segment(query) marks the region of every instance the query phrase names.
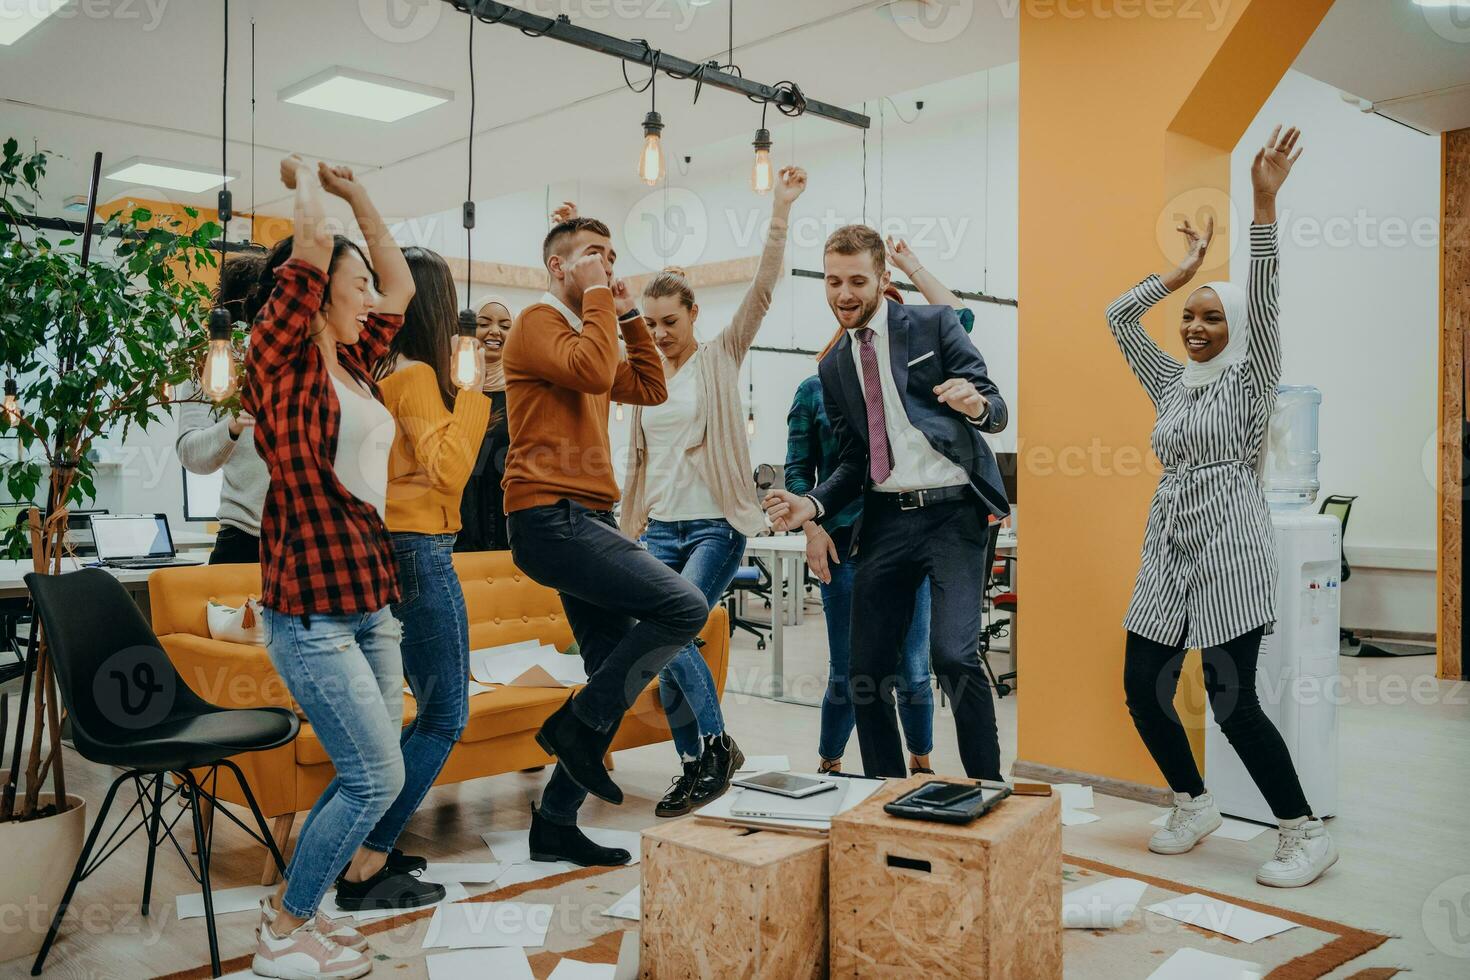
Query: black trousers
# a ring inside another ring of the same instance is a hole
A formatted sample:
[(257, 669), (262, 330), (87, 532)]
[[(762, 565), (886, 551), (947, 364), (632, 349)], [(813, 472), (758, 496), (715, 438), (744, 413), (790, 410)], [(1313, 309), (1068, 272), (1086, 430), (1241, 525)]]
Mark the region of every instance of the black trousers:
[(936, 676), (953, 708), (962, 763), (970, 778), (1001, 779), (1000, 752), (994, 707), (987, 677), (977, 656), (988, 533), (985, 511), (970, 499), (905, 511), (899, 508), (893, 495), (869, 492), (865, 497), (863, 521), (857, 546), (858, 568), (854, 578), (850, 689), (865, 774), (872, 776), (907, 776), (896, 711), (895, 690), (901, 668), (901, 652), (912, 614), (914, 593), (925, 576), (931, 580), (931, 661)]
[[(610, 514), (564, 499), (554, 504), (530, 508), (509, 514), (510, 545), (517, 567), (537, 582), (557, 590), (590, 680), (573, 701), (573, 711), (581, 721), (602, 732), (615, 731), (628, 709), (668, 662), (702, 629), (710, 611), (702, 591), (621, 533)], [(586, 794), (557, 766), (542, 796), (541, 813), (555, 823), (572, 824)]]
[[(1279, 821), (1312, 815), (1283, 738), (1261, 708), (1256, 687), (1256, 665), (1264, 629), (1259, 627), (1220, 646), (1202, 650), (1205, 686), (1216, 720)], [(1188, 740), (1173, 705), (1185, 652), (1181, 644), (1163, 645), (1129, 631), (1126, 640), (1124, 682), (1127, 705), (1138, 732), (1173, 792), (1196, 796), (1206, 790)]]
[(209, 558), (209, 564), (257, 564), (260, 559), (260, 538), (233, 526), (222, 525), (217, 535), (215, 546)]

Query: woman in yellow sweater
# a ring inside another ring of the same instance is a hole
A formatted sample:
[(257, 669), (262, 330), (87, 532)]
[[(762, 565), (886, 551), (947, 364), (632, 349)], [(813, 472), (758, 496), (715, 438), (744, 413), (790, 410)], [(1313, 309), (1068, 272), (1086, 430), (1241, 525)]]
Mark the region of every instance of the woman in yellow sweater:
[(441, 255), (419, 247), (402, 249), (415, 283), (415, 295), (404, 314), (404, 323), (376, 370), (384, 402), (397, 424), (390, 454), (385, 522), (390, 532), (402, 597), (391, 606), (403, 629), (402, 654), (404, 672), (417, 703), (417, 716), (401, 735), (405, 779), (402, 791), (368, 837), (365, 846), (388, 853), (435, 780), (467, 721), (468, 627), (464, 598), (450, 558), (461, 521), (460, 500), (490, 419), (491, 401), (479, 390), (458, 391), (450, 378), (451, 347), (457, 328), (458, 303), (452, 274)]

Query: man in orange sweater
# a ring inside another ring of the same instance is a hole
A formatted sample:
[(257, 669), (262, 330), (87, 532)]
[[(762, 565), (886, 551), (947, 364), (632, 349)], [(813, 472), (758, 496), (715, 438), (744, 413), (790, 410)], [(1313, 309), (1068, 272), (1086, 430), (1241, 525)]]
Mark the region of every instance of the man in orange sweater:
[[(704, 597), (696, 587), (620, 533), (611, 511), (620, 494), (612, 472), (608, 430), (609, 399), (636, 405), (660, 404), (667, 394), (658, 352), (624, 282), (612, 276), (615, 255), (607, 226), (590, 218), (573, 218), (553, 226), (542, 246), (551, 286), (541, 301), (522, 311), (505, 344), (503, 357), (510, 442), (503, 483), (511, 547), (517, 566), (538, 582), (558, 591), (587, 669), (590, 682), (547, 720), (535, 738), (558, 762), (532, 818), (530, 849), (532, 859), (592, 865), (621, 865), (632, 858), (627, 850), (597, 846), (576, 827), (576, 814), (588, 792), (617, 805), (624, 798), (602, 763), (625, 712), (659, 672), (701, 629), (708, 615)], [(619, 356), (619, 331), (626, 346), (626, 358)]]

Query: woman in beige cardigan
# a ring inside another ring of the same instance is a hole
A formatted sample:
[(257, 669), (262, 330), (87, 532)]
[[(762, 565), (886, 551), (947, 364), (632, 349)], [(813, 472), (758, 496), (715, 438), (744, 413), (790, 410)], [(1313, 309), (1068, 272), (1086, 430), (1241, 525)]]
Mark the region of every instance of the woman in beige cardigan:
[[(742, 559), (746, 537), (765, 533), (767, 527), (753, 484), (738, 372), (766, 313), (782, 269), (790, 208), (806, 187), (806, 173), (798, 167), (786, 167), (776, 182), (770, 226), (754, 280), (730, 324), (710, 341), (700, 344), (694, 332), (700, 308), (682, 271), (673, 268), (657, 275), (643, 291), (642, 311), (665, 362), (668, 396), (663, 405), (633, 408), (621, 527), (631, 537), (643, 536), (650, 552), (700, 588), (712, 606), (725, 591)], [(714, 680), (700, 652), (691, 643), (660, 674), (660, 695), (684, 769), (655, 809), (658, 816), (678, 816), (724, 793), (744, 757), (725, 730)]]

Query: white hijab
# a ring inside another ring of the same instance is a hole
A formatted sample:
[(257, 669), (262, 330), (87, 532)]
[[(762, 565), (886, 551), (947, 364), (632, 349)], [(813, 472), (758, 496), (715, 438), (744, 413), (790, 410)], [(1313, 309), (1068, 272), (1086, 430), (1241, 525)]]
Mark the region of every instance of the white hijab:
[(1207, 386), (1218, 380), (1230, 366), (1244, 362), (1248, 354), (1250, 329), (1249, 322), (1249, 301), (1244, 289), (1227, 281), (1214, 281), (1198, 288), (1211, 288), (1218, 297), (1225, 314), (1228, 333), (1226, 347), (1208, 361), (1200, 362), (1186, 357), (1180, 383), (1186, 387), (1199, 388)]

